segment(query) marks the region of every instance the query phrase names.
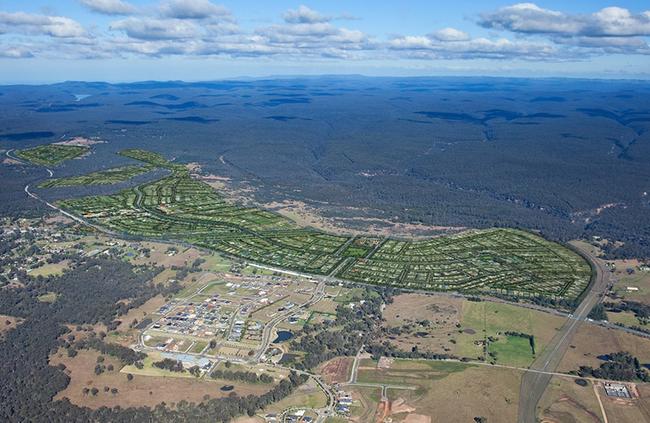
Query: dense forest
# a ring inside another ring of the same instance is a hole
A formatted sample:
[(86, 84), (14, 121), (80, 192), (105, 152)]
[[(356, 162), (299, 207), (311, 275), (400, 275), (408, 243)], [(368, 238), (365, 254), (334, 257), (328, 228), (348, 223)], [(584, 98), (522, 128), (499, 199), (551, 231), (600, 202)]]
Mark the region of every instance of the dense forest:
[[(127, 147), (145, 148), (185, 162), (199, 162), (204, 172), (229, 177), (233, 188), (253, 188), (246, 193), (259, 202), (300, 200), (342, 223), (359, 228), (396, 222), (420, 223), (426, 225), (472, 227), (510, 226), (539, 230), (548, 237), (558, 240), (597, 236), (622, 242), (606, 246), (608, 257), (650, 257), (650, 86), (647, 82), (487, 78), (366, 78), (353, 76), (197, 83), (161, 82), (118, 84), (73, 82), (39, 87), (0, 87), (0, 107), (22, 118), (9, 120), (0, 134), (0, 148), (22, 148), (56, 140), (63, 134), (94, 136), (109, 142), (95, 145), (91, 157), (67, 162), (53, 170), (58, 178), (132, 162), (113, 154)], [(5, 185), (0, 203), (4, 213), (26, 213), (28, 203), (22, 190), (29, 177), (20, 166), (2, 166)], [(52, 190), (44, 195), (67, 197), (72, 191)], [(74, 103), (71, 92), (81, 92), (90, 96)], [(383, 219), (363, 222), (359, 217)]]

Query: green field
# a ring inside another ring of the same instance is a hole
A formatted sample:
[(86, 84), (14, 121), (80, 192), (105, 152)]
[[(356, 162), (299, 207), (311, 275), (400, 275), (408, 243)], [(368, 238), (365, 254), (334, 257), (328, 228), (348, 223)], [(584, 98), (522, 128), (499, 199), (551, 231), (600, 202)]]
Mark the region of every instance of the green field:
[(461, 372), (474, 365), (454, 362), (415, 360), (402, 360), (396, 359), (391, 365), (389, 369), (372, 369), (364, 367), (358, 371), (358, 382), (363, 383), (378, 383), (385, 384), (404, 385), (426, 383), (445, 378), (452, 373)]
[(528, 339), (526, 338), (515, 336), (502, 336), (496, 342), (490, 343), (489, 350), (491, 353), (496, 354), (496, 361), (516, 366), (527, 367), (534, 359), (531, 347)]
[(105, 185), (114, 184), (126, 181), (136, 176), (153, 170), (155, 167), (151, 165), (146, 165), (142, 166), (136, 165), (129, 165), (91, 173), (84, 175), (65, 178), (57, 178), (48, 180), (38, 185), (41, 188), (66, 187), (73, 186), (96, 185)]
[(226, 200), (206, 184), (191, 177), (185, 166), (165, 161), (160, 155), (140, 150), (128, 150), (120, 154), (172, 171), (170, 176), (107, 196), (95, 196), (58, 202), (60, 206), (117, 233), (161, 239), (180, 240), (231, 256), (281, 268), (321, 275), (332, 275), (345, 280), (415, 289), (514, 294), (522, 296), (542, 296), (554, 298), (576, 299), (589, 283), (590, 268), (583, 258), (561, 245), (546, 240), (529, 232), (511, 229), (493, 229), (467, 232), (420, 241), (411, 241), (368, 237), (335, 235), (300, 227), (291, 220), (266, 210), (236, 205)]
[(464, 301), (462, 310), (461, 329), (463, 333), (456, 336), (456, 346), (455, 353), (460, 356), (475, 359), (482, 357), (491, 359), (484, 354), (482, 345), (476, 343), (492, 337), (496, 342), (489, 342), (488, 352), (496, 352), (496, 363), (526, 367), (532, 363), (534, 359), (528, 338), (508, 336), (504, 332), (516, 332), (534, 336), (536, 354), (540, 354), (548, 344), (564, 321), (563, 317), (514, 305), (486, 301), (478, 302)]
[(57, 165), (67, 160), (78, 157), (87, 152), (89, 148), (81, 146), (56, 144), (47, 144), (28, 149), (16, 151), (15, 155), (20, 158), (39, 165)]

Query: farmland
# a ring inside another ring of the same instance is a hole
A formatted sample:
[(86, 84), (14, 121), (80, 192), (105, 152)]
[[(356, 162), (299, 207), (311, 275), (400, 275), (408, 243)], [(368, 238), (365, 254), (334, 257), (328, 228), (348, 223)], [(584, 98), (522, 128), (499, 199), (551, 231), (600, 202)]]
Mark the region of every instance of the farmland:
[(384, 413), (389, 414), (393, 421), (410, 421), (402, 419), (410, 418), (414, 421), (429, 421), (414, 419), (420, 416), (435, 416), (437, 421), (471, 421), (478, 416), (484, 416), (489, 421), (516, 421), (516, 413), (519, 393), (518, 388), (521, 375), (517, 371), (456, 363), (435, 362), (416, 360), (395, 360), (380, 368), (375, 361), (363, 360), (359, 372), (359, 382), (363, 383), (395, 386), (387, 389), (388, 407), (384, 407)]
[(140, 166), (134, 165), (128, 165), (95, 172), (84, 175), (65, 178), (60, 178), (50, 179), (38, 185), (41, 188), (49, 188), (90, 185), (107, 185), (114, 184), (126, 181), (136, 176), (147, 172), (155, 168), (151, 165)]
[(87, 147), (74, 145), (50, 144), (42, 145), (33, 148), (17, 151), (15, 156), (39, 165), (57, 165), (67, 160), (78, 157), (90, 150)]
[(95, 196), (60, 201), (59, 205), (118, 234), (183, 241), (227, 255), (262, 264), (318, 275), (328, 275), (355, 282), (388, 285), (411, 289), (474, 292), (575, 300), (589, 283), (590, 270), (585, 260), (567, 248), (525, 231), (510, 229), (495, 229), (472, 231), (420, 241), (354, 236), (334, 235), (299, 226), (292, 221), (266, 210), (238, 205), (226, 200), (206, 184), (194, 179), (183, 166), (167, 161), (160, 155), (142, 150), (128, 150), (120, 153), (153, 166), (171, 169), (169, 176), (106, 196)]

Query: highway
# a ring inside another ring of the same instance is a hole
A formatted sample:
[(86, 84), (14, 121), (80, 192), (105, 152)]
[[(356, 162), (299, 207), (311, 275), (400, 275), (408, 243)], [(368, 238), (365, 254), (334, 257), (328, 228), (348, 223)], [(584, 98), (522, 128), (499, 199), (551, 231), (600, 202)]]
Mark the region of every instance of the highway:
[(589, 287), (582, 301), (573, 314), (567, 320), (548, 345), (537, 358), (529, 368), (533, 371), (528, 371), (523, 375), (520, 387), (520, 399), (518, 411), (518, 423), (537, 423), (537, 406), (553, 375), (560, 363), (575, 333), (595, 305), (600, 302), (609, 285), (609, 277), (610, 273), (605, 267), (601, 260), (593, 256), (587, 251), (581, 249), (582, 253), (593, 263), (596, 273), (593, 283)]

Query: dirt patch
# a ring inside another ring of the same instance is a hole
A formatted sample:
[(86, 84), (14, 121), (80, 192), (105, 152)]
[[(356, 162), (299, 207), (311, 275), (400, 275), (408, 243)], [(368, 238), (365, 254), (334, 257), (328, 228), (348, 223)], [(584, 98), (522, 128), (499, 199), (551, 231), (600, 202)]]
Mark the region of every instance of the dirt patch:
[(95, 144), (107, 143), (105, 141), (95, 137), (91, 138), (79, 137), (74, 137), (70, 139), (65, 141), (53, 143), (58, 145), (81, 146), (89, 146)]
[(401, 422), (404, 423), (431, 423), (432, 421), (431, 417), (419, 414), (415, 414), (411, 413), (406, 416), (406, 418)]
[(378, 361), (377, 366), (378, 369), (390, 369), (394, 361), (392, 358), (382, 356)]
[(16, 328), (16, 326), (22, 323), (23, 319), (7, 315), (0, 315), (0, 338), (4, 337), (5, 334), (12, 330)]
[(577, 385), (573, 379), (561, 377), (553, 377), (550, 382), (548, 387), (540, 401), (538, 419), (543, 422), (548, 423), (562, 423), (566, 422), (583, 423), (601, 423), (600, 408), (591, 382), (586, 386)]
[(349, 357), (337, 357), (331, 360), (330, 360), (322, 365), (319, 372), (322, 375), (324, 380), (329, 384), (346, 382), (348, 380), (353, 360)]
[(150, 250), (149, 257), (141, 256), (133, 260), (133, 264), (141, 264), (161, 266), (166, 267), (177, 266), (181, 267), (191, 265), (196, 259), (201, 257), (202, 253), (198, 250), (194, 248), (187, 248), (177, 252), (173, 252), (168, 244), (152, 242), (142, 242), (141, 246)]
[(22, 165), (23, 163), (17, 160), (10, 158), (9, 159), (8, 157), (3, 159), (2, 163), (8, 165)]
[(128, 313), (117, 318), (120, 323), (112, 334), (110, 341), (126, 346), (136, 343), (141, 330), (135, 328), (137, 323), (141, 322), (156, 311), (166, 303), (165, 299), (162, 295), (158, 295), (152, 298), (139, 307), (130, 309)]
[(43, 222), (45, 225), (58, 224), (70, 224), (74, 223), (74, 221), (66, 216), (62, 214), (53, 214), (44, 218)]
[[(310, 227), (334, 234), (345, 235), (359, 235), (383, 237), (389, 235), (403, 238), (422, 239), (444, 233), (465, 231), (467, 227), (443, 226), (430, 226), (418, 224), (401, 223), (386, 219), (362, 217), (369, 211), (360, 208), (346, 207), (341, 212), (346, 215), (353, 215), (353, 217), (339, 218), (325, 218), (317, 206), (313, 206), (299, 200), (290, 200), (262, 203), (256, 201), (252, 194), (257, 190), (246, 181), (238, 182), (235, 187), (231, 178), (213, 174), (202, 174), (202, 167), (197, 163), (191, 163), (187, 166), (193, 176), (213, 187), (228, 199), (239, 204), (264, 208), (285, 216), (302, 227)], [(222, 164), (228, 165), (223, 155), (218, 158)]]
[[(360, 235), (384, 237), (389, 235), (398, 237), (419, 239), (426, 238), (441, 232), (456, 232), (468, 229), (464, 227), (432, 226), (394, 222), (388, 219), (370, 218), (358, 216), (347, 218), (324, 218), (318, 208), (298, 200), (286, 200), (281, 202), (274, 202), (259, 204), (260, 206), (274, 211), (294, 221), (299, 225), (311, 227), (331, 233), (343, 235)], [(363, 209), (349, 207), (345, 209), (346, 214), (353, 212), (360, 214), (366, 213)], [(357, 228), (363, 226), (362, 230)]]
[(393, 414), (406, 413), (411, 413), (415, 411), (417, 409), (405, 403), (407, 402), (402, 398), (399, 398), (393, 401), (392, 401), (390, 406), (392, 415)]

